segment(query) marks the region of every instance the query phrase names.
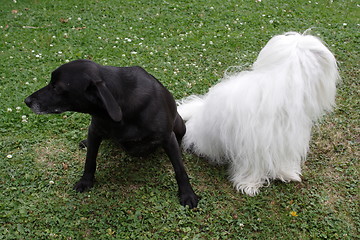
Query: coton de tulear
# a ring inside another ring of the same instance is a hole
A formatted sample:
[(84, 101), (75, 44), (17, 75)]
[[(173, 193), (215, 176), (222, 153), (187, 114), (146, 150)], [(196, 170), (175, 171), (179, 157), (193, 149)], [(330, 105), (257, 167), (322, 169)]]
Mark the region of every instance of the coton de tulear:
[(202, 96), (191, 96), (179, 101), (178, 112), (186, 122), (187, 131), (183, 141), (184, 148), (215, 163), (222, 164), (229, 164), (230, 179), (236, 189), (252, 196), (259, 192), (259, 188), (273, 179), (279, 179), (285, 182), (290, 181), (301, 181), (301, 164), (305, 160), (309, 147), (312, 125), (325, 113), (332, 110), (335, 103), (336, 84), (340, 79), (337, 66), (336, 59), (326, 46), (317, 37), (290, 32), (272, 38), (260, 52), (250, 71), (240, 72), (224, 77), (221, 82), (210, 88), (208, 93)]

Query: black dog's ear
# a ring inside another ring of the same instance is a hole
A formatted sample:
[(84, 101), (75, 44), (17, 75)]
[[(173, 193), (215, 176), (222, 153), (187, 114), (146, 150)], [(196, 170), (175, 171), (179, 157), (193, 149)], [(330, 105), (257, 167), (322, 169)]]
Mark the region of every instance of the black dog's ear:
[(121, 121), (122, 117), (122, 111), (119, 105), (113, 96), (110, 91), (102, 80), (95, 80), (94, 82), (97, 89), (99, 93), (100, 97), (104, 104), (108, 113), (113, 120), (117, 122)]

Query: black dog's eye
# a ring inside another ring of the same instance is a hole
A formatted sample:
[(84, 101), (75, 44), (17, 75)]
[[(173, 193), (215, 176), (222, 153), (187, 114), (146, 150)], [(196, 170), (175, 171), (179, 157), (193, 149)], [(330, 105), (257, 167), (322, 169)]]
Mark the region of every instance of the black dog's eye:
[(56, 85), (52, 85), (52, 89), (57, 93), (61, 92), (58, 90), (60, 90), (58, 86)]
[(56, 94), (64, 94), (65, 92), (63, 88), (57, 84), (53, 84), (52, 87), (52, 88)]

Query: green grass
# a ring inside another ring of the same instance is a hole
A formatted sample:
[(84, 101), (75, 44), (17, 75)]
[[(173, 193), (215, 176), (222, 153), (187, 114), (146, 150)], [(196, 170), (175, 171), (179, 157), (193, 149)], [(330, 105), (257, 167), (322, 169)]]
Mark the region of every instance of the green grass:
[[(157, 0), (139, 1), (95, 1), (5, 0), (1, 2), (0, 31), (0, 200), (0, 239), (354, 239), (359, 238), (360, 221), (359, 214), (359, 91), (359, 2), (351, 0), (272, 1), (238, 0), (163, 1)], [(130, 157), (105, 142), (102, 146), (98, 159), (97, 183), (91, 191), (81, 194), (76, 193), (71, 189), (82, 173), (85, 152), (77, 148), (78, 142), (86, 137), (89, 116), (76, 113), (67, 113), (60, 115), (35, 115), (22, 103), (25, 97), (48, 82), (51, 71), (65, 62), (81, 58), (89, 58), (101, 64), (120, 66), (140, 65), (163, 82), (177, 99), (191, 94), (203, 93), (220, 79), (229, 66), (248, 66), (271, 36), (288, 31), (304, 31), (310, 28), (325, 41), (338, 59), (343, 82), (338, 91), (336, 111), (325, 118), (314, 130), (308, 159), (303, 169), (303, 181), (298, 183), (273, 182), (256, 197), (249, 197), (235, 192), (227, 178), (226, 167), (211, 166), (204, 160), (185, 153), (184, 158), (194, 189), (202, 198), (197, 209), (191, 210), (180, 206), (176, 197), (177, 188), (171, 165), (162, 150), (144, 159)]]

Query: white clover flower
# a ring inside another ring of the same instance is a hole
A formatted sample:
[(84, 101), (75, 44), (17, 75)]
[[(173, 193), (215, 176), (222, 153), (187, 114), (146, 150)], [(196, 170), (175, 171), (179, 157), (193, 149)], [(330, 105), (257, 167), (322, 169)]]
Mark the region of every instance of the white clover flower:
[(22, 122), (24, 122), (24, 123), (28, 122), (28, 119), (26, 115), (23, 115), (22, 118)]
[(54, 184), (55, 182), (51, 180), (50, 179), (49, 184)]
[(12, 112), (13, 110), (11, 108), (7, 108), (7, 112)]

